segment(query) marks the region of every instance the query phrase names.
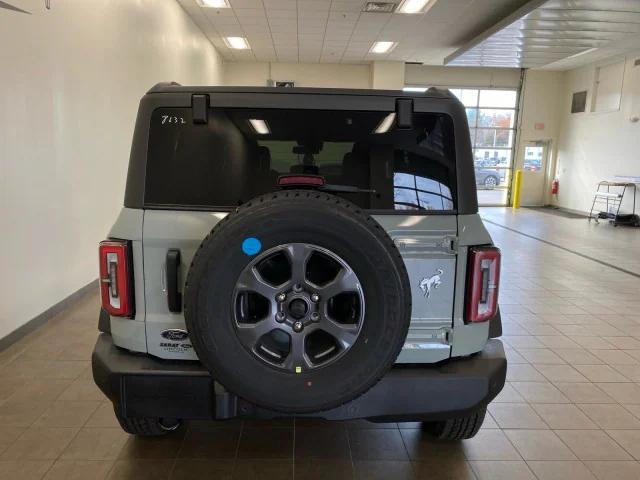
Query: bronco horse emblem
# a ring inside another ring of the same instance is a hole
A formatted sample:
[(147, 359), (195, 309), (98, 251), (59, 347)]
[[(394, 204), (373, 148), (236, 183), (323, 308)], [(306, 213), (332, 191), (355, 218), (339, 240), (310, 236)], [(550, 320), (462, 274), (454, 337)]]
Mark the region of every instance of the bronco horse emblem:
[(423, 293), (425, 298), (429, 298), (431, 293), (432, 289), (437, 289), (441, 284), (441, 276), (443, 273), (443, 269), (437, 269), (435, 274), (430, 277), (425, 277), (420, 281), (419, 286)]

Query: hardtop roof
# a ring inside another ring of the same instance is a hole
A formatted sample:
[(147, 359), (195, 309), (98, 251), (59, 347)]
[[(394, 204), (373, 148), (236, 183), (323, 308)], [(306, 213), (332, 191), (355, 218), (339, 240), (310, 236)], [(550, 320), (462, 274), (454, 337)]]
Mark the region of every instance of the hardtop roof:
[(162, 82), (153, 86), (147, 93), (151, 94), (158, 93), (192, 93), (196, 94), (217, 93), (268, 93), (305, 95), (334, 95), (357, 96), (375, 96), (415, 98), (427, 98), (449, 100), (458, 100), (449, 90), (432, 87), (423, 92), (396, 90), (358, 89), (335, 88), (285, 87), (225, 86), (183, 86), (175, 82)]

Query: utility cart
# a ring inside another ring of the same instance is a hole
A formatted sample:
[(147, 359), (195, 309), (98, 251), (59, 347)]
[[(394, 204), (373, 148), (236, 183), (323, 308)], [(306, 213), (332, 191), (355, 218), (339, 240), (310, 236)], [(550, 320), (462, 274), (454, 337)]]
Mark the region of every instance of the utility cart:
[[(600, 219), (609, 219), (614, 226), (623, 225), (640, 226), (640, 221), (635, 213), (636, 207), (636, 182), (622, 180), (604, 181), (599, 182), (594, 197), (588, 219), (593, 219), (598, 223)], [(633, 197), (631, 214), (621, 214), (620, 209), (628, 191)]]

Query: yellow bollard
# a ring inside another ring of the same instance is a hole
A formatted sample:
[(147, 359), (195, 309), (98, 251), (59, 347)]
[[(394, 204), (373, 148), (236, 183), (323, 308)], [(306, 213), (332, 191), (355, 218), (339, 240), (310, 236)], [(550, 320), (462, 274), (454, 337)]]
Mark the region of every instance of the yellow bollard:
[(512, 208), (516, 209), (520, 208), (521, 180), (522, 182), (522, 170), (515, 170), (515, 176), (513, 188), (513, 195)]

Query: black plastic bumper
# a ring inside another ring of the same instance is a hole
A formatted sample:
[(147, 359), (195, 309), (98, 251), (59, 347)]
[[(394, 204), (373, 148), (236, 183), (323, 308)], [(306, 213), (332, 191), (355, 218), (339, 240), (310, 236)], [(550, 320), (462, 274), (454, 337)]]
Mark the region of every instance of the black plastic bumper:
[[(263, 409), (247, 402), (224, 390), (198, 362), (172, 361), (161, 360), (150, 356), (133, 354), (114, 346), (110, 335), (102, 333), (98, 339), (92, 357), (92, 365), (95, 382), (125, 417), (154, 417), (192, 419), (223, 419), (241, 416), (268, 418), (283, 416), (284, 414)], [(487, 405), (504, 387), (507, 362), (500, 340), (489, 340), (483, 351), (471, 357), (452, 360), (432, 366), (394, 366), (376, 385), (363, 395), (340, 407), (307, 416), (336, 420), (364, 418), (381, 421), (404, 421), (433, 420), (460, 417)]]

